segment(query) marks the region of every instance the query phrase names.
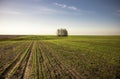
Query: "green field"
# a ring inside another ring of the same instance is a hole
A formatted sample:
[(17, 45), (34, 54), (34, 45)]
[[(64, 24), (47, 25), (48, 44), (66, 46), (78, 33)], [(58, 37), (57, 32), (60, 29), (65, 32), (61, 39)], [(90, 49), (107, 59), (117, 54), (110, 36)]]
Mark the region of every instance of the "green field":
[(14, 37), (4, 40), (6, 39), (1, 39), (0, 42), (0, 79), (120, 79), (120, 36), (71, 36), (67, 37), (47, 36), (17, 36), (19, 37)]

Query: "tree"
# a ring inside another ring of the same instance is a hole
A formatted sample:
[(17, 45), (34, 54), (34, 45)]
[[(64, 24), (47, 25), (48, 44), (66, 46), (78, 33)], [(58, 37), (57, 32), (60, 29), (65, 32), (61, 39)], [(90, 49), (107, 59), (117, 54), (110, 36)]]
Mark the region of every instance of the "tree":
[(63, 28), (57, 30), (57, 35), (60, 36), (68, 36), (68, 31), (65, 29), (61, 29)]

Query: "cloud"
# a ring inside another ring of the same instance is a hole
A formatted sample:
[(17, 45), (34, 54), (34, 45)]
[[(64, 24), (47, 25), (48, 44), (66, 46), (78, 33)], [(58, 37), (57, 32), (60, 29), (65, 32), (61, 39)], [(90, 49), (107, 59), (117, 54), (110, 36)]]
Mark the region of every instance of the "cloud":
[(69, 6), (68, 9), (75, 10), (79, 10), (77, 8), (73, 6)]
[(74, 6), (69, 6), (65, 4), (55, 3), (53, 4), (62, 8), (70, 9), (71, 10), (76, 10), (74, 11), (78, 10), (78, 8)]
[(65, 8), (68, 6), (64, 4), (54, 3), (55, 5), (60, 7)]
[(65, 12), (69, 14), (76, 15), (92, 15), (96, 13), (93, 11), (86, 10), (82, 10), (78, 8), (75, 6), (69, 6), (65, 4), (55, 3), (53, 4), (59, 7), (64, 8), (69, 10), (73, 10), (71, 11), (73, 12), (69, 13), (67, 11)]
[(42, 6), (37, 6), (39, 7), (34, 7), (31, 12), (34, 14), (53, 14), (58, 12), (54, 9)]

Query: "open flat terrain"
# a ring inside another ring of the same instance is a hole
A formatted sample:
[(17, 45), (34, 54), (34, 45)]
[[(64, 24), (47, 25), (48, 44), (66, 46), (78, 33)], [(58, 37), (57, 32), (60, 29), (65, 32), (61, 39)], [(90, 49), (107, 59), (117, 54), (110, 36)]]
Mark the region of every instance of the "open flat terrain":
[(67, 37), (47, 36), (0, 36), (0, 79), (120, 79), (120, 36), (71, 36)]

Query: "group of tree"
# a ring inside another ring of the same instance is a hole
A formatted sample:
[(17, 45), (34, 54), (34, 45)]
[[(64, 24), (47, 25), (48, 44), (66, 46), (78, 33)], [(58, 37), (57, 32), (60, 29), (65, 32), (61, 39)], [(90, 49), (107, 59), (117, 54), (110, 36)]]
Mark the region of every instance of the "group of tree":
[(68, 31), (65, 29), (61, 29), (63, 28), (57, 30), (57, 36), (68, 36)]

